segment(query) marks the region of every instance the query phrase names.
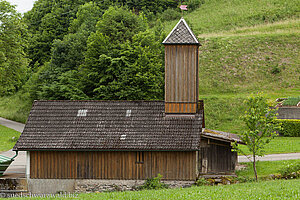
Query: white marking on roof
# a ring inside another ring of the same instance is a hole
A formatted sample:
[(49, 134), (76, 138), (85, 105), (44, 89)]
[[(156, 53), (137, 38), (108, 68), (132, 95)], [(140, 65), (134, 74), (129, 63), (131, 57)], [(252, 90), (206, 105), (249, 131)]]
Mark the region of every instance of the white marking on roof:
[(83, 109), (79, 110), (78, 111), (77, 116), (87, 116), (87, 111), (89, 110)]
[(127, 110), (126, 113), (126, 117), (130, 117), (131, 115), (131, 110)]
[(120, 140), (125, 140), (126, 138), (126, 134), (122, 135), (121, 134)]

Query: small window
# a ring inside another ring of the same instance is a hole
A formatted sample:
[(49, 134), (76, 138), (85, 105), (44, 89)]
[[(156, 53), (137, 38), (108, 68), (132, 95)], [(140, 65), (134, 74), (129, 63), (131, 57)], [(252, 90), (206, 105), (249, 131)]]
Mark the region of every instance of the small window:
[(144, 162), (144, 152), (136, 152), (136, 164), (143, 164)]
[(87, 116), (87, 110), (83, 109), (82, 110), (78, 110), (77, 116)]

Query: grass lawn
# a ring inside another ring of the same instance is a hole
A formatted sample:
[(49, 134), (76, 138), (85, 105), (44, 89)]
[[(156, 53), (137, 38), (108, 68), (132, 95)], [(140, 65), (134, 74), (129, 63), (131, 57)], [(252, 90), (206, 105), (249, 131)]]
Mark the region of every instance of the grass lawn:
[[(260, 178), (265, 177), (271, 174), (278, 174), (280, 169), (281, 169), (291, 164), (300, 163), (300, 159), (296, 160), (292, 160), (276, 161), (259, 161), (256, 163), (257, 167), (258, 177)], [(242, 163), (240, 164), (247, 165), (247, 168), (242, 170), (236, 171), (236, 174), (239, 176), (251, 178), (254, 178), (254, 175), (252, 163)]]
[[(300, 179), (295, 180), (285, 180), (267, 181), (263, 181), (255, 183), (247, 183), (230, 185), (218, 186), (206, 186), (186, 188), (157, 190), (132, 191), (124, 192), (99, 193), (79, 194), (77, 198), (68, 198), (71, 199), (114, 199), (123, 200), (127, 199), (136, 200), (147, 200), (152, 199), (171, 200), (169, 199), (176, 200), (178, 199), (183, 200), (214, 199), (282, 199), (300, 199)], [(50, 199), (48, 198), (29, 198), (32, 199)]]
[[(265, 152), (266, 154), (270, 154), (289, 153), (293, 153), (300, 152), (300, 137), (275, 137), (270, 143), (266, 145)], [(244, 152), (248, 155), (250, 155), (250, 153), (245, 145), (239, 145)]]
[(12, 140), (12, 137), (14, 137), (18, 138), (20, 135), (20, 133), (19, 132), (14, 130), (1, 125), (0, 126), (0, 152), (9, 150), (10, 149), (15, 145), (16, 139), (14, 140)]

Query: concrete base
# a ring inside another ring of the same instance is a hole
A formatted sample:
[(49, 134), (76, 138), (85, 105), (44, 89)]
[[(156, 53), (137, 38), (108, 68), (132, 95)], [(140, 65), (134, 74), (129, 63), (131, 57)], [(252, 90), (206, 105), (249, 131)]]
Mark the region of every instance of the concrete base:
[(73, 193), (75, 189), (75, 181), (77, 180), (71, 179), (28, 179), (28, 191), (33, 194), (55, 194), (61, 192)]

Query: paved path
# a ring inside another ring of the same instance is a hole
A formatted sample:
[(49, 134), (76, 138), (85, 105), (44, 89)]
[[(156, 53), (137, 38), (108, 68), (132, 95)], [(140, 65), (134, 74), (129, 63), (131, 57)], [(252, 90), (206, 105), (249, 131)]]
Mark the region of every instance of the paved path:
[[(17, 156), (12, 163), (7, 169), (4, 174), (5, 175), (0, 178), (11, 178), (24, 177), (25, 175), (26, 156), (26, 152), (24, 151), (19, 151)], [(0, 124), (7, 127), (15, 130), (19, 132), (22, 132), (24, 128), (25, 124), (5, 119), (0, 117)], [(10, 151), (2, 152), (0, 154), (8, 157), (12, 157), (15, 156), (16, 152), (9, 150)]]
[[(0, 178), (25, 178), (26, 160), (26, 152), (24, 151), (20, 151), (19, 150), (18, 155), (11, 164), (6, 170), (4, 174), (5, 175)], [(11, 158), (17, 153), (15, 151), (9, 150), (9, 151), (3, 152), (0, 154)]]
[[(270, 161), (287, 160), (296, 159), (300, 159), (300, 153), (289, 153), (285, 154), (272, 154), (266, 155), (262, 157), (256, 157), (257, 160), (262, 161)], [(246, 156), (238, 156), (238, 162), (250, 162), (249, 159), (246, 158)]]
[(25, 124), (24, 124), (17, 122), (2, 118), (1, 116), (0, 118), (0, 124), (7, 127), (15, 130), (22, 133), (22, 132), (24, 128)]

